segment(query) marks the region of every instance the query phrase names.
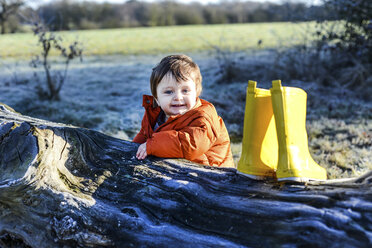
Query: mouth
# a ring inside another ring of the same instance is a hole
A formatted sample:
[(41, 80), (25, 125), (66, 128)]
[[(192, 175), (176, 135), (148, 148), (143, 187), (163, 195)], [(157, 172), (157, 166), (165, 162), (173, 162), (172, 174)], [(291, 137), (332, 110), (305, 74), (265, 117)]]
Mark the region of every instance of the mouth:
[(184, 107), (187, 105), (185, 104), (172, 104), (171, 107), (175, 108), (179, 108)]

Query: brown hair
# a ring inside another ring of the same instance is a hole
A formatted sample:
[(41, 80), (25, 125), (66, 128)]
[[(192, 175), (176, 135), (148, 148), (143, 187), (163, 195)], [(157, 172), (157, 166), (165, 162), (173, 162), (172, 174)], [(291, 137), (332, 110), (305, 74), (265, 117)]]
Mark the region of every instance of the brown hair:
[(202, 77), (198, 65), (194, 62), (193, 62), (191, 58), (185, 55), (169, 55), (161, 60), (159, 64), (155, 67), (153, 69), (150, 79), (150, 84), (152, 95), (157, 99), (157, 87), (163, 78), (167, 73), (171, 73), (175, 78), (177, 82), (184, 81), (191, 79), (195, 82), (197, 96), (199, 96), (202, 90)]

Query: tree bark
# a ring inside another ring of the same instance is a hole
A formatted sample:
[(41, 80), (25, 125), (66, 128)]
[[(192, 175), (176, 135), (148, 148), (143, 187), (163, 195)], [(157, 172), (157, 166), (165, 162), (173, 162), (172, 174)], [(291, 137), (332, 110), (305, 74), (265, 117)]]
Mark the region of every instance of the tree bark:
[(1, 0), (0, 3), (0, 19), (1, 35), (5, 34), (6, 32), (5, 28), (5, 24), (8, 20), (11, 15), (15, 14), (22, 5), (24, 5), (24, 1), (20, 0), (13, 0), (9, 1), (5, 0)]
[(1, 31), (1, 35), (4, 35), (5, 33), (5, 19), (4, 21), (1, 17), (0, 19), (0, 23)]
[(372, 172), (357, 178), (308, 184), (277, 183), (273, 181), (255, 181), (238, 174), (235, 169), (225, 169), (202, 166), (181, 159), (162, 159), (153, 157), (140, 161), (134, 157), (138, 144), (110, 137), (95, 131), (46, 121), (21, 115), (0, 103), (0, 247), (208, 247), (367, 247), (372, 245)]

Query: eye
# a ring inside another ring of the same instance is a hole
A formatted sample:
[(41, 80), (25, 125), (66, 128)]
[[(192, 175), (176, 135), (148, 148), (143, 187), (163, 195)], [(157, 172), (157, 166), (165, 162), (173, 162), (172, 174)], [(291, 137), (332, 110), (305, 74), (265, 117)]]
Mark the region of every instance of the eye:
[(184, 89), (181, 91), (185, 94), (189, 93), (191, 91), (188, 89)]
[(170, 90), (166, 90), (167, 91), (163, 91), (165, 92), (163, 93), (168, 95), (174, 93)]

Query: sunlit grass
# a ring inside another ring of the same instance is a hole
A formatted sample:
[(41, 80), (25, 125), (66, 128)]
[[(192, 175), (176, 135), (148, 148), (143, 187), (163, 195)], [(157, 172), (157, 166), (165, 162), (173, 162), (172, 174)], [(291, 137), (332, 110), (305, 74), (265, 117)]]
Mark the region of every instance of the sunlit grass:
[[(110, 29), (61, 32), (57, 32), (66, 42), (77, 39), (84, 45), (84, 55), (128, 54), (153, 54), (179, 52), (198, 52), (207, 50), (211, 50), (213, 46), (217, 46), (222, 49), (228, 49), (232, 51), (238, 51), (250, 48), (269, 48), (302, 42), (304, 34), (314, 29), (314, 23), (258, 23), (256, 24), (205, 25), (180, 26), (141, 28)], [(37, 38), (31, 33), (22, 33), (20, 34), (8, 34), (0, 36), (0, 57), (28, 57), (38, 53)], [(261, 41), (261, 45), (257, 46), (259, 41)]]

